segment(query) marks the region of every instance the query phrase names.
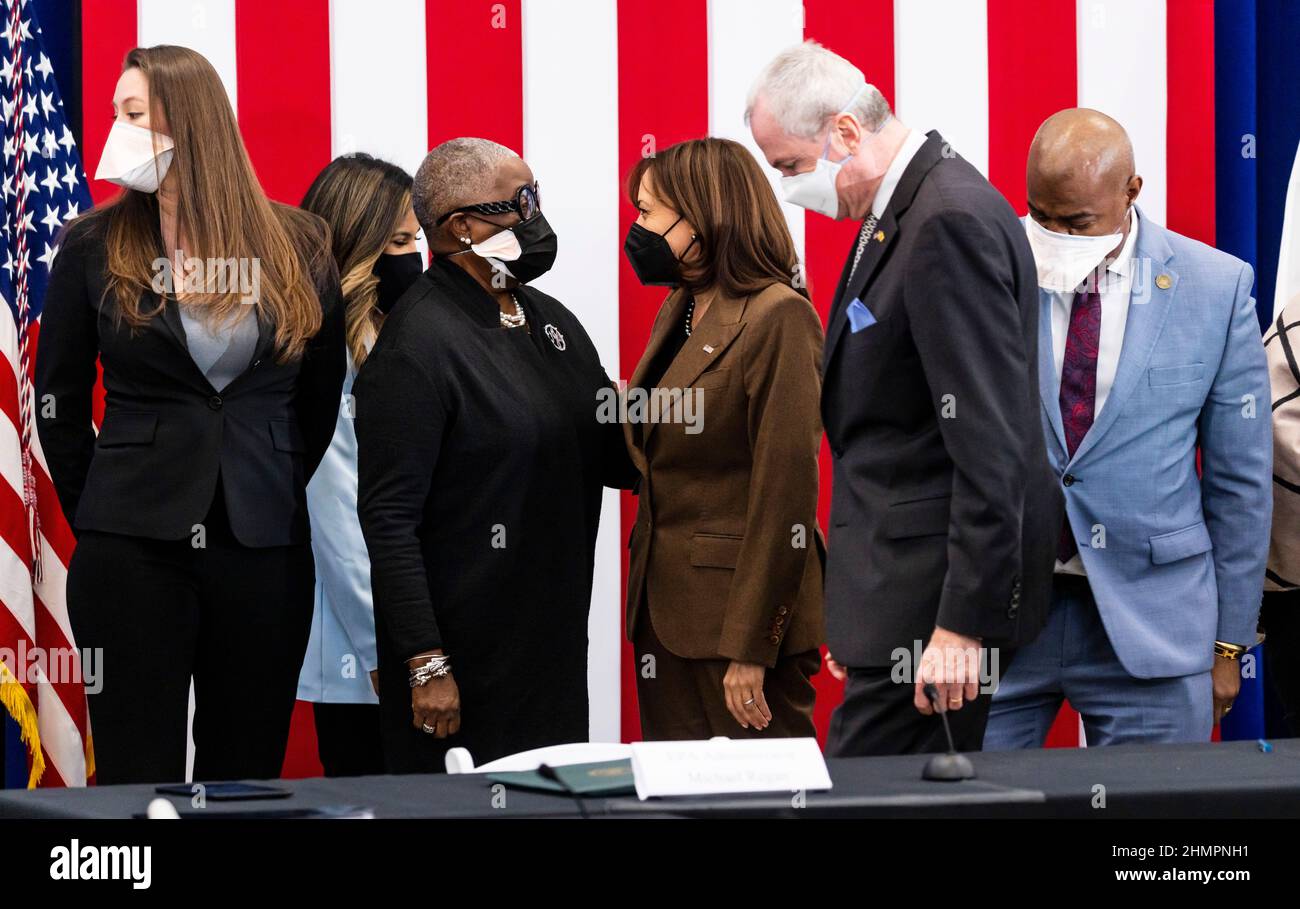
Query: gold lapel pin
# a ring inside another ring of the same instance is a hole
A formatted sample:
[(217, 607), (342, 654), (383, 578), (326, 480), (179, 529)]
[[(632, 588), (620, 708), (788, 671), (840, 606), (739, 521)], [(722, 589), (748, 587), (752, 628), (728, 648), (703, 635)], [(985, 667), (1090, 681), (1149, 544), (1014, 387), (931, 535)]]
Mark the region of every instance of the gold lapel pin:
[(874, 234), (874, 239), (879, 242), (883, 242), (885, 239), (885, 234), (883, 230), (879, 230)]
[(1160, 274), (1155, 279), (1155, 283), (1157, 287), (1163, 290), (1169, 289), (1172, 285), (1172, 280), (1168, 274)]

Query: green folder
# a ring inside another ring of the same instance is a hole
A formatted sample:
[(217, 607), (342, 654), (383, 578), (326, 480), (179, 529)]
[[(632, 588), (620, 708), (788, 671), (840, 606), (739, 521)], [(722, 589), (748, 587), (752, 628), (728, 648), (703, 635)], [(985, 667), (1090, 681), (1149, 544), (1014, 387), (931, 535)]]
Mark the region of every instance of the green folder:
[[(554, 767), (555, 772), (568, 786), (571, 791), (580, 796), (613, 796), (635, 794), (634, 778), (630, 759), (567, 765)], [(565, 793), (566, 789), (556, 781), (544, 777), (536, 771), (516, 771), (512, 772), (494, 772), (486, 774), (487, 779), (515, 788), (537, 791)]]

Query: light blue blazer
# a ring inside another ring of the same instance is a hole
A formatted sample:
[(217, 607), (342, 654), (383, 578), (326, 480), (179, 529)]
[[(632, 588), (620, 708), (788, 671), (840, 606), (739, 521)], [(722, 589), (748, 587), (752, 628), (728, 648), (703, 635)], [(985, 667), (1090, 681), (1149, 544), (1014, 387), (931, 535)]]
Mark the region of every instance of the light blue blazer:
[(314, 611), (309, 641), (299, 679), (297, 698), (301, 700), (330, 703), (378, 703), (369, 679), (369, 672), (378, 666), (369, 560), (357, 513), (357, 446), (351, 390), (357, 372), (350, 351), (336, 430), (328, 450), (306, 489), (316, 574)]
[[(1253, 297), (1252, 267), (1230, 255), (1156, 225), (1139, 212), (1140, 226), (1135, 248), (1135, 277), (1117, 374), (1104, 406), (1073, 456), (1067, 460), (1051, 334), (1051, 293), (1040, 291), (1039, 381), (1049, 456), (1062, 485), (1070, 522), (1108, 637), (1127, 672), (1137, 678), (1173, 677), (1205, 671), (1213, 665), (1213, 641), (1254, 644), (1269, 542), (1272, 457), (1269, 379)], [(1196, 460), (1197, 443), (1201, 446), (1203, 473), (1198, 479)]]

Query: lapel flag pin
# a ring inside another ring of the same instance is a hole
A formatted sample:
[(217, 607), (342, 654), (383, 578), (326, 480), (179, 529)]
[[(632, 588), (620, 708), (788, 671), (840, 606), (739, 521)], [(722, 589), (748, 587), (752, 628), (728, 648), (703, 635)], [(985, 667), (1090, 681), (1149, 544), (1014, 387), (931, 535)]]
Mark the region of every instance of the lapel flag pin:
[(710, 354), (714, 351), (714, 347), (710, 345), (706, 345), (702, 348), (705, 352)]
[(1169, 289), (1172, 285), (1172, 281), (1169, 275), (1165, 274), (1161, 274), (1156, 277), (1155, 282), (1158, 287), (1163, 290)]

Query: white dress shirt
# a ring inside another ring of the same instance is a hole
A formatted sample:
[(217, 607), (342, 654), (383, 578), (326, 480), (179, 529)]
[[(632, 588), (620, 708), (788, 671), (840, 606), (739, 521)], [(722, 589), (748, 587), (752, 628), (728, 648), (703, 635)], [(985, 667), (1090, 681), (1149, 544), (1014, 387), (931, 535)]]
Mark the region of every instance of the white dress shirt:
[[(1135, 208), (1130, 208), (1130, 229), (1118, 256), (1109, 265), (1099, 283), (1101, 302), (1101, 318), (1094, 412), (1094, 423), (1102, 411), (1114, 381), (1121, 353), (1129, 308), (1134, 269), (1134, 248), (1140, 226)], [(1054, 363), (1059, 390), (1074, 293), (1051, 292), (1051, 325)], [(1086, 574), (1080, 557), (1077, 553), (1068, 563), (1056, 562), (1056, 571), (1061, 573)]]
[(870, 212), (877, 220), (882, 217), (902, 176), (912, 159), (927, 140), (927, 135), (917, 130), (908, 129), (902, 145), (884, 175), (873, 199)]

